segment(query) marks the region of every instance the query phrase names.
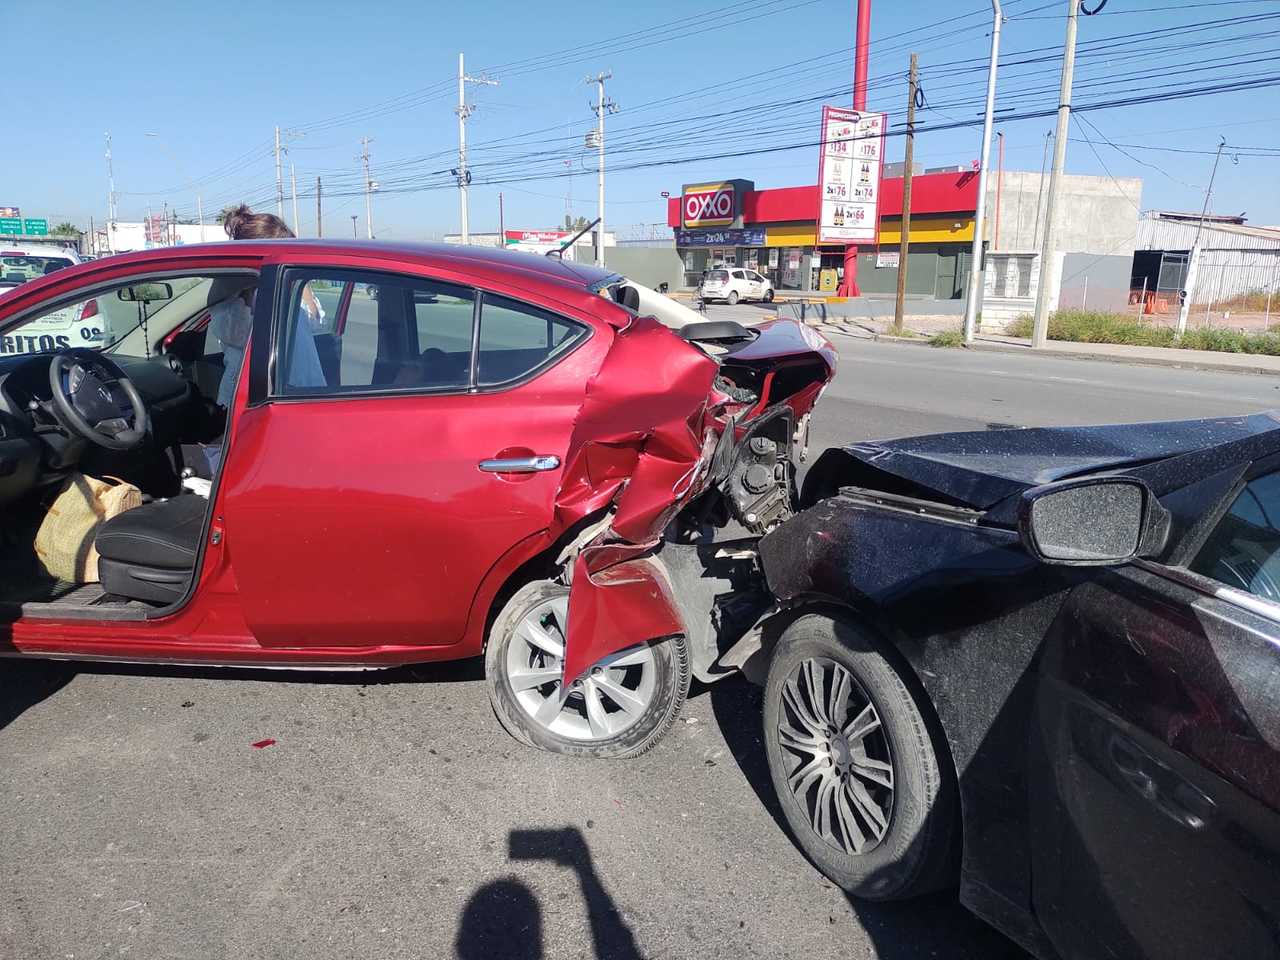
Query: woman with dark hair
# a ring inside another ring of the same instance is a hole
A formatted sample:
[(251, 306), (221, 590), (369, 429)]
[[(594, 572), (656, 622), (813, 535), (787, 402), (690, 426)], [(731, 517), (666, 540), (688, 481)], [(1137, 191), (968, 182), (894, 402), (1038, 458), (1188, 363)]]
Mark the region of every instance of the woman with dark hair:
[[(326, 382), (313, 339), (316, 330), (326, 317), (323, 308), (308, 286), (304, 287), (287, 369), (286, 385), (293, 388), (324, 387)], [(245, 203), (227, 210), (224, 216), (224, 229), (231, 240), (250, 240), (294, 238), (295, 234), (280, 217), (270, 213), (254, 213)], [(239, 371), (238, 365), (234, 374), (227, 367), (227, 375), (232, 376), (228, 392), (232, 394)]]
[(270, 213), (254, 213), (245, 203), (224, 211), (224, 228), (229, 238), (235, 240), (294, 238), (295, 234), (280, 217)]

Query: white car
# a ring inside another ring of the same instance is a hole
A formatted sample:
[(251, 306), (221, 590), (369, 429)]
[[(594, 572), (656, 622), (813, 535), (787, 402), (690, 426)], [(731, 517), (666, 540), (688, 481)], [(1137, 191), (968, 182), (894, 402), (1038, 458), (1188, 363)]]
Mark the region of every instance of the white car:
[[(0, 356), (66, 348), (98, 345), (102, 342), (102, 319), (97, 301), (91, 300), (47, 314), (29, 325), (27, 336), (0, 338)], [(26, 282), (72, 266), (83, 261), (74, 249), (51, 244), (7, 242), (0, 237), (0, 296)]]
[(735, 304), (741, 300), (760, 300), (766, 302), (773, 302), (775, 292), (769, 280), (757, 272), (748, 268), (736, 267), (724, 267), (711, 269), (706, 273), (699, 291), (700, 298), (705, 301), (714, 300), (723, 300), (730, 304)]

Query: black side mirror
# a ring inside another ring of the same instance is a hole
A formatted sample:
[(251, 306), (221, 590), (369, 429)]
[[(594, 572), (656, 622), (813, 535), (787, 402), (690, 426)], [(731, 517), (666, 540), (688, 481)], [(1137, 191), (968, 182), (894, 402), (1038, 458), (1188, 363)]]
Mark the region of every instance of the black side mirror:
[(1032, 556), (1044, 563), (1064, 565), (1118, 565), (1139, 557), (1157, 555), (1164, 547), (1169, 532), (1169, 516), (1146, 484), (1135, 478), (1115, 476), (1063, 481), (1032, 488), (1023, 493), (1019, 509), (1018, 527), (1023, 545)]
[(172, 299), (173, 293), (171, 285), (163, 282), (149, 282), (121, 288), (117, 292), (117, 296), (120, 301), (146, 303), (159, 302)]

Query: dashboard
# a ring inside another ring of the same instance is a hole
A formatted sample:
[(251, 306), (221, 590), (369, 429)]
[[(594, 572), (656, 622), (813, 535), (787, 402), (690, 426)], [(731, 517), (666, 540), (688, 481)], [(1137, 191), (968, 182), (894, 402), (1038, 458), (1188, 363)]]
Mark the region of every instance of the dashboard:
[[(0, 357), (0, 504), (10, 502), (41, 486), (59, 481), (78, 465), (89, 443), (60, 429), (46, 408), (51, 399), (49, 372), (52, 354)], [(140, 359), (111, 355), (136, 388), (150, 411), (153, 449), (164, 449), (180, 440), (184, 413), (192, 396), (189, 382), (163, 358)]]

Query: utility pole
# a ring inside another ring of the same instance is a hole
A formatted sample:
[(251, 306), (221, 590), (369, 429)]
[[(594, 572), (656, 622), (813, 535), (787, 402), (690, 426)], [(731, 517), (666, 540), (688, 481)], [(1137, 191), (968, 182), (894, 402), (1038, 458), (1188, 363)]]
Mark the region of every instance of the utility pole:
[(316, 224), (317, 238), (323, 237), (322, 218), (322, 190), (321, 177), (317, 175), (316, 182)]
[(105, 134), (106, 144), (106, 151), (105, 156), (107, 167), (109, 185), (108, 204), (108, 217), (107, 230), (108, 250), (112, 249), (114, 242), (114, 237), (116, 218), (116, 194), (114, 184), (112, 153), (112, 135), (108, 130)]
[(1225, 138), (1220, 139), (1205, 196), (1201, 216), (1198, 223), (1183, 284), (1183, 294), (1176, 327), (1176, 336), (1181, 338), (1185, 332), (1192, 298), (1194, 294), (1197, 280), (1199, 261), (1201, 253), (1200, 244), (1201, 235), (1210, 204), (1214, 181), (1223, 150), (1226, 145)]
[(202, 207), (202, 195), (197, 192), (197, 205), (200, 241), (205, 242), (205, 236)]
[(1053, 161), (1046, 203), (1046, 222), (1040, 258), (1040, 271), (1033, 325), (1032, 348), (1043, 348), (1047, 341), (1052, 264), (1056, 241), (1056, 212), (1065, 162), (1065, 156), (1069, 130), (1071, 98), (1079, 8), (1079, 0), (1067, 0), (1067, 22), (1059, 106), (1055, 131)]
[(296, 235), (300, 235), (301, 226), (298, 213), (297, 196), (296, 171), (292, 160), (290, 163), (290, 172), (292, 203), (293, 221), (292, 225)]
[(458, 103), (455, 109), (458, 119), (459, 141), (459, 154), (458, 167), (453, 171), (459, 186), (461, 243), (465, 245), (469, 243), (469, 221), (468, 188), (471, 178), (467, 166), (465, 131), (465, 120), (473, 113), (475, 108), (467, 104), (465, 93), (467, 83), (495, 86), (499, 85), (499, 81), (483, 77), (471, 77), (466, 74), (464, 64), (464, 54), (460, 52), (458, 60)]
[(1038, 246), (1040, 237), (1041, 209), (1044, 196), (1045, 174), (1048, 163), (1049, 150), (1053, 139), (1053, 131), (1047, 131), (1042, 158), (1042, 165), (1038, 182), (1037, 203), (1033, 228), (1033, 247)]
[(586, 84), (597, 84), (597, 102), (592, 108), (597, 118), (597, 125), (594, 138), (588, 137), (588, 144), (593, 139), (598, 151), (598, 222), (595, 228), (596, 234), (595, 262), (597, 266), (604, 266), (605, 221), (605, 144), (604, 121), (605, 115), (618, 112), (618, 104), (605, 96), (605, 82), (612, 78), (612, 71), (606, 71), (586, 79)]
[(503, 193), (499, 192), (498, 198), (499, 200), (499, 248), (505, 246), (505, 226), (504, 203)]
[(365, 187), (367, 234), (367, 239), (374, 239), (374, 233), (372, 223), (372, 212), (371, 199), (372, 193), (377, 187), (377, 183), (371, 179), (368, 146), (373, 141), (367, 137), (361, 137), (362, 152), (360, 158), (363, 164)]
[[(866, 111), (868, 65), (869, 57), (871, 0), (857, 0), (853, 94), (852, 105), (855, 111)], [(856, 244), (845, 246), (843, 258), (843, 279), (840, 290), (841, 294), (851, 297), (858, 296), (860, 292), (857, 283), (857, 264), (858, 248)]]
[(276, 183), (277, 215), (282, 221), (284, 212), (283, 201), (283, 191), (280, 129), (278, 124), (275, 128), (275, 144), (274, 148)]
[(905, 146), (901, 233), (900, 237), (896, 303), (893, 325), (894, 333), (900, 335), (903, 327), (909, 252), (909, 236), (911, 224), (911, 193), (913, 173), (913, 163), (915, 112), (918, 82), (918, 55), (913, 52), (910, 59), (906, 139)]
[(353, 228), (353, 238), (358, 237), (357, 229), (357, 225), (358, 215), (354, 213), (351, 217)]
[[(984, 267), (983, 249), (987, 195), (987, 181), (997, 76), (1000, 34), (1003, 17), (1000, 0), (991, 0), (993, 12), (990, 58), (981, 148), (974, 230), (970, 262), (970, 271), (963, 327), (964, 342), (972, 342), (976, 334), (978, 306), (982, 296)], [(1073, 5), (1078, 4), (1079, 0), (1071, 0)]]

